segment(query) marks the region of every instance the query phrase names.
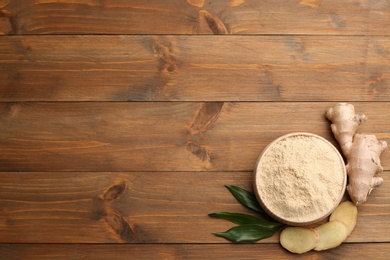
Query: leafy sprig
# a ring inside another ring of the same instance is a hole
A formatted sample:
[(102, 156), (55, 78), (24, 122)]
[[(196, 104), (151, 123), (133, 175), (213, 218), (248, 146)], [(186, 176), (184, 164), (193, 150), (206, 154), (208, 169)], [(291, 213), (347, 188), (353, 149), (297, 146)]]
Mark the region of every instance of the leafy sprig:
[(224, 232), (216, 232), (215, 235), (226, 239), (233, 242), (256, 242), (262, 239), (268, 238), (272, 236), (277, 232), (285, 227), (285, 225), (269, 217), (261, 207), (253, 193), (237, 186), (229, 185), (225, 185), (227, 188), (236, 199), (239, 202), (246, 207), (256, 212), (262, 216), (262, 218), (252, 215), (241, 213), (218, 212), (209, 214), (210, 217), (227, 220), (238, 225)]
[(248, 208), (253, 210), (261, 214), (265, 214), (264, 210), (262, 209), (257, 200), (254, 194), (242, 188), (236, 186), (230, 185), (225, 185), (225, 186), (231, 193), (240, 203)]

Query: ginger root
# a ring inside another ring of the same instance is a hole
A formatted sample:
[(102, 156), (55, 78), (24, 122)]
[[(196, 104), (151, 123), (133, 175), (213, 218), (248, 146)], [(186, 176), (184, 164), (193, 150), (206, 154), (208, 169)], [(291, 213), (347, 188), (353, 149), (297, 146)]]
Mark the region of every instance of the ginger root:
[(280, 239), (281, 245), (290, 252), (301, 254), (313, 250), (320, 251), (333, 248), (339, 246), (349, 235), (356, 225), (357, 215), (357, 208), (351, 201), (345, 201), (339, 205), (331, 215), (329, 220), (330, 221), (315, 228), (303, 227), (287, 227), (281, 232)]
[(329, 221), (339, 221), (345, 224), (347, 228), (348, 234), (349, 236), (356, 224), (357, 218), (358, 213), (357, 208), (351, 201), (345, 201), (340, 204), (331, 215)]
[(353, 105), (345, 103), (340, 103), (328, 109), (326, 113), (327, 118), (332, 121), (331, 128), (336, 140), (339, 142), (342, 152), (346, 158), (347, 162), (348, 185), (347, 190), (354, 204), (359, 205), (363, 204), (373, 189), (379, 186), (383, 183), (383, 179), (375, 175), (383, 171), (380, 161), (380, 155), (387, 146), (386, 141), (378, 141), (375, 135), (359, 134), (355, 134), (358, 125), (364, 123), (367, 119), (365, 115), (359, 115), (355, 114), (355, 110)]
[(313, 229), (302, 227), (286, 227), (282, 232), (280, 236), (280, 241), (281, 245), (289, 251), (293, 253), (301, 254), (309, 251), (313, 249), (317, 246), (319, 238), (317, 232)]
[(358, 126), (359, 125), (364, 123), (368, 118), (363, 114), (355, 114), (355, 110), (353, 105), (345, 103), (338, 103), (333, 107), (328, 109), (326, 113), (327, 118), (332, 121), (331, 128), (332, 131), (341, 148), (343, 154), (347, 157), (351, 148), (353, 140), (354, 135)]
[(329, 249), (334, 248), (338, 246), (347, 238), (348, 234), (348, 230), (346, 225), (339, 221), (335, 220), (326, 223), (316, 228), (315, 231), (318, 234), (319, 238), (318, 242), (315, 248), (313, 249), (316, 251), (320, 251)]
[(348, 163), (346, 167), (349, 178), (349, 183), (347, 187), (347, 190), (353, 202), (357, 205), (363, 204), (367, 199), (367, 197), (373, 189), (379, 186), (383, 183), (383, 178), (375, 176), (383, 171), (379, 157), (382, 151), (387, 147), (387, 143), (384, 141), (378, 141), (375, 135), (355, 134), (354, 141), (351, 150), (350, 155), (347, 159)]

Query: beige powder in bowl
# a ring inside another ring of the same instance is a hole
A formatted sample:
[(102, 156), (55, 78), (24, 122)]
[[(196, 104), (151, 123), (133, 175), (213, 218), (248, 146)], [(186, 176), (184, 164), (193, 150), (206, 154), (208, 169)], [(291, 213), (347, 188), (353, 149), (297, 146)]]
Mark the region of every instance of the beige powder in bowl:
[(261, 205), (270, 216), (286, 224), (296, 226), (308, 225), (319, 221), (330, 215), (340, 202), (344, 194), (346, 185), (346, 170), (342, 157), (336, 148), (328, 141), (320, 136), (308, 133), (293, 133), (278, 138), (265, 148), (258, 160), (255, 171), (254, 186), (255, 193)]

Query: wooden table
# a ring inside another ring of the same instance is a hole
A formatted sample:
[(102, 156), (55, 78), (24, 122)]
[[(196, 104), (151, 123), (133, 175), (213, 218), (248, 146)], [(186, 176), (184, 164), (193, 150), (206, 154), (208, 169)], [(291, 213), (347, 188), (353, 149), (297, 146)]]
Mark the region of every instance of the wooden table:
[[(298, 257), (287, 252), (279, 245), (278, 235), (254, 244), (234, 244), (211, 234), (234, 227), (230, 222), (209, 217), (208, 213), (222, 211), (251, 213), (232, 197), (224, 185), (234, 185), (252, 190), (252, 173), (257, 157), (266, 145), (283, 134), (300, 131), (318, 134), (336, 144), (324, 114), (327, 108), (338, 102), (348, 102), (354, 104), (358, 112), (366, 114), (369, 119), (358, 132), (373, 133), (385, 140), (390, 141), (390, 0), (323, 1), (319, 0), (284, 1), (238, 0), (221, 1), (211, 0), (134, 0), (130, 1), (112, 0), (0, 0), (0, 65), (0, 259), (290, 259)], [(306, 259), (390, 259), (390, 153), (388, 149), (382, 155), (384, 184), (372, 193), (367, 203), (360, 206), (357, 226), (344, 244), (333, 250), (307, 253), (299, 257)]]

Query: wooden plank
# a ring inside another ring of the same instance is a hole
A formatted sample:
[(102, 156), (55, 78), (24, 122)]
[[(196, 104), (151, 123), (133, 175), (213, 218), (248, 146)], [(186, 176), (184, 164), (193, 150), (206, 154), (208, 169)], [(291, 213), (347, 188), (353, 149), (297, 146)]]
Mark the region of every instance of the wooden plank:
[(47, 0), (6, 0), (1, 2), (0, 34), (214, 34), (226, 33), (233, 34), (313, 34), (390, 35), (390, 6), (388, 0), (372, 1), (352, 0), (342, 4), (336, 0), (325, 1), (313, 0), (287, 1), (283, 0), (271, 1), (253, 0), (207, 1), (203, 0), (171, 1), (154, 0), (146, 2), (142, 0), (125, 1), (117, 0), (106, 1), (88, 0), (61, 1)]
[(215, 36), (211, 45), (210, 38), (197, 36), (26, 36), (22, 37), (0, 37), (0, 101), (7, 101), (390, 101), (390, 62), (390, 42), (388, 37), (273, 36), (256, 36), (252, 37), (230, 36)]
[[(322, 136), (335, 143), (330, 127), (330, 123), (324, 116), (326, 110), (335, 103), (318, 102), (308, 103), (272, 102), (268, 103), (246, 102), (80, 102), (23, 102), (21, 103), (0, 103), (0, 167), (2, 171), (252, 171), (257, 158), (266, 145), (281, 135), (293, 132), (311, 132)], [(376, 103), (354, 103), (358, 112), (363, 112), (370, 118), (363, 126), (359, 127), (359, 132), (374, 133), (379, 139), (390, 140), (390, 103), (386, 102)], [(382, 154), (382, 165), (386, 170), (390, 170), (389, 149)]]
[[(87, 173), (75, 172), (48, 172), (44, 173), (18, 172), (0, 172), (0, 179), (0, 243), (130, 243), (227, 243), (224, 239), (212, 235), (212, 233), (225, 231), (235, 225), (227, 221), (208, 217), (208, 213), (224, 211), (231, 212), (254, 213), (238, 203), (224, 186), (225, 184), (238, 186), (250, 190), (252, 185), (252, 172), (246, 172), (91, 172)], [(346, 242), (390, 242), (390, 227), (389, 223), (390, 205), (390, 171), (383, 174), (385, 184), (374, 190), (366, 203), (359, 207), (359, 215), (356, 227)], [(278, 234), (270, 239), (264, 240), (260, 243), (278, 243)]]
[[(118, 245), (54, 244), (1, 244), (0, 248), (5, 259), (108, 259), (122, 259), (129, 256), (134, 259), (231, 259), (244, 259), (248, 260), (253, 259), (296, 259), (297, 255), (291, 254), (286, 251), (276, 244), (204, 244), (200, 245), (190, 244), (158, 244)], [(349, 255), (358, 260), (375, 259), (387, 259), (390, 253), (390, 247), (388, 243), (370, 244), (359, 244), (344, 244), (335, 249), (319, 252), (312, 251), (299, 256), (300, 259), (347, 259)]]

